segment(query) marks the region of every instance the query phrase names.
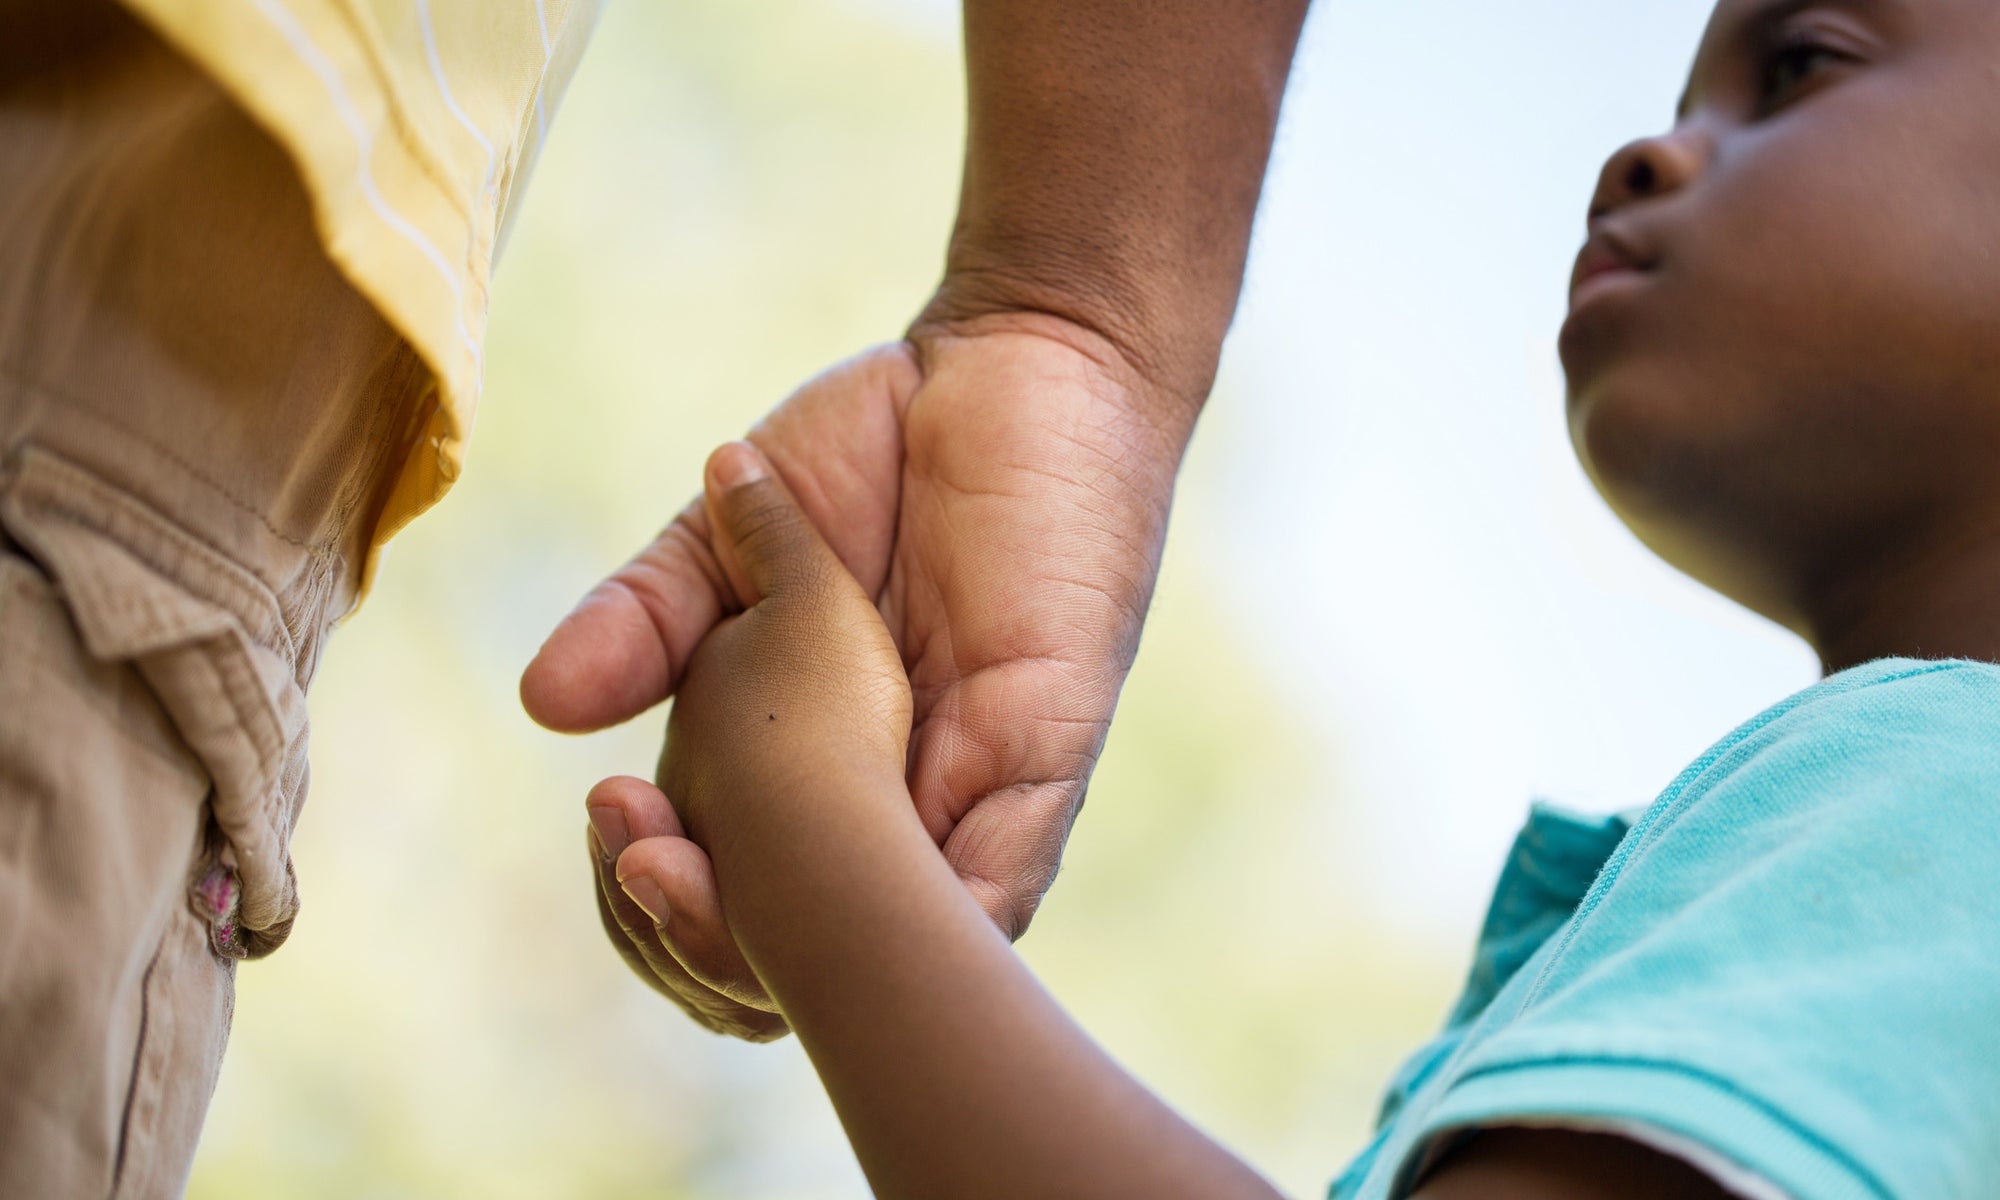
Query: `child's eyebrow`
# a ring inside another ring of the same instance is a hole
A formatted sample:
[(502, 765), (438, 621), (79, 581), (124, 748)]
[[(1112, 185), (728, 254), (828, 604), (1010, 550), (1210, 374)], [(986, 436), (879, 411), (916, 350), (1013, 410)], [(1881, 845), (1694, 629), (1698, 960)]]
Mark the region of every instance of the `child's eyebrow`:
[[(1845, 9), (1861, 15), (1878, 17), (1887, 12), (1906, 12), (1909, 6), (1908, 0), (1765, 0), (1730, 22), (1714, 41), (1737, 52), (1753, 54), (1768, 45), (1782, 24), (1803, 12), (1815, 9)], [(1695, 80), (1701, 75), (1699, 60), (1688, 85), (1676, 103), (1675, 118), (1677, 123), (1686, 119), (1692, 106)], [(1714, 47), (1705, 44), (1699, 58), (1706, 60)]]

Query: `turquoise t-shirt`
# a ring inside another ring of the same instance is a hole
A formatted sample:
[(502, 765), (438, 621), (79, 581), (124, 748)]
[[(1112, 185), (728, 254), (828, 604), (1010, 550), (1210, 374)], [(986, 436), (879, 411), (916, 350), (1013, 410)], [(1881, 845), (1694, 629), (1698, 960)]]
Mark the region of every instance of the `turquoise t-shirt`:
[(2000, 666), (1971, 662), (1888, 659), (1839, 673), (1751, 719), (1701, 757), (1637, 818), (1576, 818), (1545, 807), (1533, 813), (1500, 879), (1464, 995), (1439, 1036), (1412, 1057), (1391, 1085), (1377, 1137), (1332, 1188), (1332, 1200), (1383, 1200), (1403, 1193), (1426, 1158), (1468, 1129), (1513, 1122), (1644, 1129), (1729, 1166), (1795, 1200), (1987, 1200), (2000, 1194)]

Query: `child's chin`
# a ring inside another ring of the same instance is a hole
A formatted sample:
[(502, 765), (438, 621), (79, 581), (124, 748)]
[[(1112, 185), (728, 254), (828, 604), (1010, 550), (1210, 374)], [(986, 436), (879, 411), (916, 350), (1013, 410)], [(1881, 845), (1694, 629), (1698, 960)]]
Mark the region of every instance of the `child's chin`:
[(1654, 493), (1666, 487), (1671, 464), (1687, 455), (1688, 440), (1681, 426), (1686, 416), (1683, 405), (1640, 370), (1628, 369), (1600, 372), (1579, 387), (1573, 378), (1567, 397), (1567, 415), (1572, 444), (1588, 475), (1608, 499), (1625, 492)]

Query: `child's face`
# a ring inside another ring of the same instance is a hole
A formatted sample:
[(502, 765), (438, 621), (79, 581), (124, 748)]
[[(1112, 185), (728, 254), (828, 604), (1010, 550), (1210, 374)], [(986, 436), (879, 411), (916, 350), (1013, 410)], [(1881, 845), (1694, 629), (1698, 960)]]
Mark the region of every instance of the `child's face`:
[(1597, 193), (1560, 349), (1568, 376), (1571, 433), (1587, 471), (1615, 510), (1667, 560), (1730, 596), (1813, 637), (1875, 576), (1900, 570), (1901, 557), (1972, 535), (2000, 515), (2000, 2), (1989, 0), (1724, 0), (1712, 16), (1674, 129), (1613, 156)]

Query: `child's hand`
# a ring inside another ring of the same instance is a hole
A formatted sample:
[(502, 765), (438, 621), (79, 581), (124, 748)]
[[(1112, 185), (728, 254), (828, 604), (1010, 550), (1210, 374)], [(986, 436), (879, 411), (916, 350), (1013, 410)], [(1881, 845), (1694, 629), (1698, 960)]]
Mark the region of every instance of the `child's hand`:
[[(913, 706), (900, 657), (875, 607), (813, 527), (761, 454), (747, 443), (731, 443), (712, 454), (706, 473), (706, 504), (718, 559), (745, 611), (720, 623), (695, 650), (675, 702), (660, 770), (660, 791), (629, 778), (598, 785), (634, 839), (619, 858), (604, 895), (606, 924), (624, 932), (633, 968), (658, 978), (671, 998), (683, 996), (674, 980), (685, 974), (745, 1008), (740, 1013), (689, 1009), (703, 1023), (760, 1040), (785, 1031), (744, 958), (717, 900), (728, 906), (730, 862), (761, 872), (784, 872), (787, 855), (811, 852), (812, 828), (824, 821), (897, 833), (923, 833), (903, 779)], [(659, 937), (648, 925), (672, 922), (674, 938)]]
[[(627, 813), (676, 807), (618, 858), (618, 879), (656, 920), (675, 921), (674, 904), (707, 905), (688, 916), (698, 938), (727, 937), (778, 1010), (744, 1031), (766, 1037), (792, 1023), (813, 1060), (879, 1195), (1275, 1197), (1268, 1185), (1126, 1077), (1049, 998), (971, 896), (918, 817), (903, 775), (913, 705), (899, 655), (875, 609), (755, 450), (739, 442), (710, 457), (706, 494), (719, 560), (746, 609), (711, 632), (693, 655), (670, 721), (659, 792)], [(694, 976), (740, 1006), (748, 1003), (749, 985)]]
[(896, 807), (913, 822), (904, 781), (912, 709), (910, 689), (898, 651), (874, 605), (814, 528), (758, 450), (739, 441), (716, 450), (706, 469), (706, 501), (718, 559), (745, 611), (721, 623), (696, 649), (673, 709), (659, 779), (693, 841), (708, 847), (744, 826), (783, 816), (799, 806), (829, 804), (835, 795), (900, 798)]
[[(617, 862), (618, 878), (656, 920), (674, 921), (675, 889), (692, 905), (697, 938), (727, 938), (779, 1010), (743, 1030), (756, 1037), (795, 1026), (880, 1196), (1276, 1196), (1266, 1183), (1126, 1077), (1049, 998), (966, 889), (916, 813), (903, 777), (913, 705), (899, 655), (875, 609), (755, 450), (738, 442), (710, 457), (705, 492), (720, 564), (747, 610), (713, 630), (693, 654), (670, 721), (659, 792), (616, 802), (656, 831), (631, 843)], [(748, 1005), (749, 985), (697, 974), (684, 970), (740, 1006)]]

